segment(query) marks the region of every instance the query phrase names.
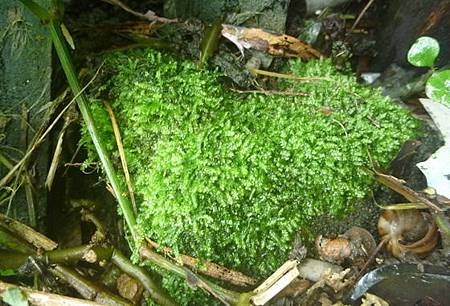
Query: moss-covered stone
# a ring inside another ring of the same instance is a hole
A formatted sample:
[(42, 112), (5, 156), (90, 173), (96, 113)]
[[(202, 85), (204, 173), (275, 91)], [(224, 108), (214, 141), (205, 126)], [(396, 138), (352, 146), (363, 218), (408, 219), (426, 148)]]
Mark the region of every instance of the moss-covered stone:
[[(141, 232), (161, 244), (202, 259), (206, 259), (259, 276), (266, 276), (286, 260), (291, 241), (299, 228), (306, 227), (313, 218), (325, 214), (339, 216), (351, 209), (352, 203), (366, 195), (373, 182), (364, 169), (375, 163), (386, 167), (404, 141), (414, 136), (417, 128), (415, 120), (404, 110), (385, 97), (377, 90), (359, 85), (354, 77), (338, 73), (328, 60), (289, 63), (292, 73), (302, 76), (321, 76), (329, 79), (310, 83), (293, 82), (282, 84), (290, 89), (308, 93), (307, 97), (251, 95), (239, 95), (224, 88), (219, 81), (221, 74), (216, 71), (199, 71), (192, 62), (148, 50), (110, 56), (106, 65), (115, 72), (103, 91), (109, 95), (120, 124), (129, 167), (141, 203), (138, 221)], [(92, 106), (113, 152), (114, 138), (106, 122), (107, 116), (99, 103)]]

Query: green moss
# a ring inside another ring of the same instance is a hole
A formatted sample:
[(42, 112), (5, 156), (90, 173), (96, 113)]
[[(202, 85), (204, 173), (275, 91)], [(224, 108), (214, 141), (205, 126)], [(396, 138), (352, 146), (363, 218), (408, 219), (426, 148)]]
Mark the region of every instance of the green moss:
[[(352, 203), (366, 195), (373, 182), (362, 168), (371, 166), (371, 161), (385, 167), (396, 153), (403, 142), (413, 137), (417, 126), (414, 119), (377, 90), (359, 85), (353, 77), (336, 72), (329, 60), (290, 63), (292, 72), (301, 76), (323, 76), (333, 80), (310, 83), (291, 82), (283, 85), (308, 93), (307, 97), (239, 95), (223, 88), (220, 83), (221, 74), (216, 71), (199, 71), (192, 62), (148, 50), (110, 56), (106, 65), (114, 70), (114, 74), (104, 89), (109, 95), (120, 124), (128, 163), (141, 204), (138, 220), (140, 231), (163, 245), (202, 259), (208, 259), (257, 276), (266, 276), (285, 261), (294, 234), (302, 227), (307, 227), (311, 219), (324, 214), (339, 216), (351, 209)], [(98, 118), (107, 118), (105, 112), (97, 105), (94, 110)], [(105, 128), (105, 134), (114, 148), (114, 140), (109, 128)]]

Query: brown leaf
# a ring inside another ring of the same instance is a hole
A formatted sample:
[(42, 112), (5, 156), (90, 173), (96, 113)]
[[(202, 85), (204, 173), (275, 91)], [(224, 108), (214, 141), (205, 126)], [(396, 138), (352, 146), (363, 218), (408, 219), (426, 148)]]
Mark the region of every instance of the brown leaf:
[(294, 37), (284, 34), (273, 34), (257, 28), (251, 28), (239, 27), (231, 25), (223, 25), (222, 34), (225, 37), (235, 44), (243, 55), (243, 49), (253, 49), (267, 53), (275, 56), (292, 57), (296, 57), (307, 60), (323, 56), (321, 53), (309, 45), (301, 41)]

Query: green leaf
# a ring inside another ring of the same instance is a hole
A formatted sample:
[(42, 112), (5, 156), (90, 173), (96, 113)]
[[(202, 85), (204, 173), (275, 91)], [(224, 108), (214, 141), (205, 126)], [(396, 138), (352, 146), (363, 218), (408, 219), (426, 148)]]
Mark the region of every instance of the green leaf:
[(425, 90), (428, 97), (435, 101), (443, 104), (450, 105), (450, 70), (444, 70), (437, 72), (433, 73), (427, 82)]
[(440, 52), (439, 44), (436, 39), (431, 37), (423, 36), (417, 39), (416, 41), (411, 47), (408, 52), (407, 58), (409, 62), (413, 65), (417, 67), (432, 67), (436, 58)]
[(199, 66), (202, 67), (205, 65), (209, 58), (213, 55), (216, 50), (221, 36), (222, 24), (221, 19), (212, 25), (206, 28), (201, 44), (200, 49), (200, 53)]
[(53, 17), (51, 13), (47, 10), (35, 2), (31, 0), (20, 0), (26, 7), (42, 21), (50, 21)]
[(61, 31), (63, 35), (66, 40), (66, 41), (73, 51), (74, 49), (75, 51), (75, 46), (74, 41), (72, 37), (72, 36), (67, 28), (64, 24), (65, 23), (61, 23), (60, 25), (61, 27)]
[(29, 305), (26, 297), (24, 293), (19, 288), (13, 287), (15, 288), (10, 288), (4, 291), (1, 295), (3, 302), (4, 302), (12, 306), (27, 306)]

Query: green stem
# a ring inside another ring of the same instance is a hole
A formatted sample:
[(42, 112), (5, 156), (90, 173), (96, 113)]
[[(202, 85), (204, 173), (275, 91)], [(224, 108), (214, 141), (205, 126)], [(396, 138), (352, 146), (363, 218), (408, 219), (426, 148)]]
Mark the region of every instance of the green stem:
[(63, 35), (60, 29), (60, 24), (53, 20), (49, 23), (49, 28), (54, 45), (69, 84), (76, 98), (79, 109), (98, 154), (104, 170), (113, 189), (127, 225), (133, 239), (135, 245), (139, 239), (136, 230), (136, 221), (131, 204), (121, 191), (120, 193), (121, 187), (117, 175), (104, 144), (101, 139), (97, 130), (94, 119), (92, 115), (87, 97), (83, 94), (70, 57), (69, 52), (64, 41)]
[(30, 255), (28, 254), (23, 253), (11, 252), (0, 250), (0, 269), (17, 269), (24, 264)]
[[(82, 245), (74, 247), (63, 249), (52, 250), (36, 256), (32, 256), (32, 252), (28, 253), (21, 253), (4, 251), (0, 250), (0, 269), (16, 269), (25, 264), (30, 256), (48, 264), (61, 264), (70, 265), (82, 260), (99, 263), (103, 261), (110, 261), (114, 264), (121, 270), (138, 280), (145, 288), (149, 293), (152, 299), (160, 305), (167, 305), (172, 306), (177, 305), (164, 291), (148, 274), (143, 268), (135, 265), (119, 251), (111, 247), (104, 247), (96, 246)], [(89, 291), (97, 292), (96, 286), (86, 285), (88, 281), (79, 281), (72, 284), (80, 291)], [(75, 273), (67, 270), (67, 268), (59, 268), (53, 271), (55, 273), (62, 273), (66, 274)]]
[[(189, 274), (188, 270), (181, 266), (175, 264), (170, 261), (163, 256), (153, 251), (149, 248), (143, 245), (140, 250), (141, 258), (146, 260), (142, 263), (147, 264), (151, 263), (156, 265), (180, 276), (186, 279), (190, 279), (192, 277)], [(249, 293), (241, 293), (223, 288), (210, 281), (199, 276), (196, 276), (200, 281), (209, 287), (210, 291), (219, 299), (226, 302), (231, 305), (248, 305), (242, 300), (246, 300), (250, 297)]]
[(138, 236), (136, 230), (136, 220), (131, 206), (129, 201), (120, 190), (121, 190), (117, 175), (104, 144), (97, 131), (97, 128), (89, 106), (89, 102), (87, 98), (83, 93), (70, 57), (70, 54), (65, 42), (64, 37), (61, 31), (61, 23), (37, 4), (33, 1), (25, 0), (19, 0), (41, 19), (50, 17), (48, 26), (50, 30), (50, 34), (57, 54), (60, 61), (70, 87), (75, 97), (82, 116), (96, 149), (104, 170), (113, 189), (122, 212), (131, 234), (134, 243), (138, 242)]
[[(65, 43), (65, 40), (60, 27), (60, 22), (47, 12), (50, 17), (48, 24), (52, 40), (69, 84), (74, 95), (82, 116), (95, 147), (105, 172), (114, 192), (133, 240), (135, 246), (139, 245), (139, 237), (136, 228), (136, 221), (131, 204), (122, 191), (117, 175), (108, 154), (95, 125), (95, 122), (90, 109), (88, 100), (83, 92), (75, 72), (68, 49)], [(234, 305), (240, 304), (240, 302), (245, 295), (244, 304), (248, 304), (248, 294), (243, 294), (225, 289), (207, 280), (200, 279), (203, 283), (210, 288), (212, 292), (222, 300), (224, 300)], [(173, 264), (161, 255), (151, 252), (159, 260), (154, 259), (153, 262), (158, 264), (162, 267), (178, 274), (187, 279), (190, 277), (186, 269)], [(18, 0), (23, 3), (34, 13), (39, 17), (42, 9), (36, 10), (37, 4), (30, 0)]]
[(106, 290), (100, 286), (96, 283), (82, 276), (73, 269), (65, 266), (58, 265), (49, 268), (49, 270), (53, 275), (58, 277), (64, 280), (80, 294), (83, 298), (97, 302), (102, 304), (111, 305), (131, 306), (132, 304), (127, 300)]
[(89, 102), (86, 96), (83, 92), (74, 69), (68, 49), (66, 45), (64, 37), (61, 31), (60, 22), (52, 15), (33, 1), (29, 0), (19, 0), (25, 5), (36, 15), (43, 20), (49, 21), (48, 27), (49, 27), (51, 38), (55, 47), (56, 52), (60, 61), (70, 87), (74, 95), (81, 114), (91, 137), (105, 172), (114, 192), (135, 245), (139, 239), (136, 231), (136, 220), (130, 203), (121, 191), (121, 189), (117, 174), (110, 159), (105, 146), (98, 132), (89, 106)]
[(58, 249), (51, 251), (49, 251), (40, 256), (46, 263), (53, 264), (57, 263), (70, 264), (75, 263), (81, 260), (84, 260), (91, 263), (95, 262), (99, 262), (106, 261), (110, 259), (113, 252), (113, 248), (109, 247), (102, 247), (96, 246), (82, 245), (74, 247), (63, 249)]
[(124, 272), (128, 274), (141, 282), (141, 283), (150, 294), (153, 300), (157, 302), (160, 305), (171, 305), (169, 306), (177, 305), (176, 302), (171, 299), (156, 282), (151, 279), (146, 271), (142, 268), (132, 264), (121, 252), (115, 249), (112, 254), (111, 261)]
[[(12, 232), (8, 230), (8, 228), (3, 227), (1, 223), (0, 224), (0, 246), (3, 248), (13, 250), (19, 252), (23, 254), (29, 254), (33, 252), (34, 251), (31, 245), (16, 236)], [(0, 261), (2, 261), (3, 257), (0, 257), (1, 259)]]

